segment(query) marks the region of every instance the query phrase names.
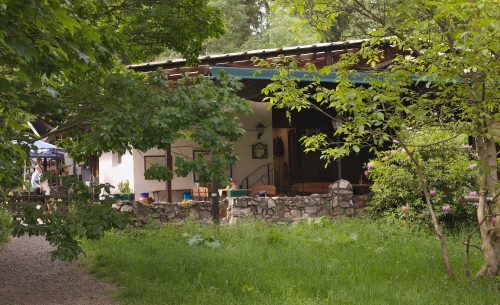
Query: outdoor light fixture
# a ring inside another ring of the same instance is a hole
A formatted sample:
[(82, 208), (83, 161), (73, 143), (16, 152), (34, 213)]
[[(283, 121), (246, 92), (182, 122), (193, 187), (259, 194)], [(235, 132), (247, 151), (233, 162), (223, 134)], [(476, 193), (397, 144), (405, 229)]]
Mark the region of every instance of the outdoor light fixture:
[(260, 123), (255, 127), (256, 129), (257, 135), (257, 139), (260, 139), (262, 136), (266, 127), (267, 126), (265, 126), (261, 123)]

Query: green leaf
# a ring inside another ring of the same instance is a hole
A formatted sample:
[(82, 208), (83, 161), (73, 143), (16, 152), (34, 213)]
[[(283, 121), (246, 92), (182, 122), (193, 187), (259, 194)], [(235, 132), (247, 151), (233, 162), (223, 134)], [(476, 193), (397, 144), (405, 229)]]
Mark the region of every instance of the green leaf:
[(69, 32), (73, 35), (74, 35), (75, 29), (76, 28), (80, 29), (81, 27), (79, 23), (74, 19), (69, 16), (68, 15), (68, 11), (61, 9), (57, 9), (59, 10), (54, 10), (54, 14), (62, 25), (66, 28), (67, 28)]

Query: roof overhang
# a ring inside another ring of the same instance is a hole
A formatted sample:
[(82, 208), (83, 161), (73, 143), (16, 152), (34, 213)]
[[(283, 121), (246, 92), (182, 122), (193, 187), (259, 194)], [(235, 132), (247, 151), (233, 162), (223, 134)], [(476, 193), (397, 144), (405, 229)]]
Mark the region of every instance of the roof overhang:
[[(264, 59), (282, 56), (295, 56), (303, 54), (313, 54), (340, 51), (344, 52), (350, 50), (360, 48), (364, 42), (369, 41), (366, 39), (360, 39), (358, 40), (352, 40), (336, 42), (321, 43), (310, 45), (295, 46), (291, 47), (270, 49), (252, 50), (248, 51), (214, 55), (202, 56), (198, 58), (198, 66), (223, 64), (228, 63), (234, 63), (251, 61), (254, 58), (259, 58)], [(162, 69), (171, 69), (187, 67), (190, 64), (184, 59), (176, 59), (172, 60), (145, 63), (130, 65), (127, 67), (136, 71), (154, 71), (159, 68)]]

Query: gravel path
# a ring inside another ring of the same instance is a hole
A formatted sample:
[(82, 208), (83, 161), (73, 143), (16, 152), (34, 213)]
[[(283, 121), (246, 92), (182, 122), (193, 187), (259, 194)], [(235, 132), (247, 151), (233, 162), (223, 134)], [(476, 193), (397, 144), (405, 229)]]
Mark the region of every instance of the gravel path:
[(109, 298), (114, 287), (112, 285), (101, 282), (91, 275), (87, 270), (75, 263), (69, 263), (57, 261), (51, 263), (49, 251), (53, 250), (43, 237), (30, 237), (25, 236), (18, 238), (11, 238), (10, 243), (0, 250), (0, 305), (104, 305), (119, 304)]

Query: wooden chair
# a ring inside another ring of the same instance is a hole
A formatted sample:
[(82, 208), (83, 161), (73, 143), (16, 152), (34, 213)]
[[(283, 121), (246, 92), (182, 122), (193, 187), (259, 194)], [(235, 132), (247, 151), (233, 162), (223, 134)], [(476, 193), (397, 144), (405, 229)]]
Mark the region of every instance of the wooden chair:
[(191, 189), (192, 197), (193, 195), (193, 200), (200, 200), (207, 201), (209, 197), (209, 193), (208, 188), (204, 187), (195, 187)]
[(276, 188), (274, 185), (262, 184), (256, 184), (252, 189), (253, 196), (263, 191), (266, 193), (266, 196), (271, 197), (276, 196)]

